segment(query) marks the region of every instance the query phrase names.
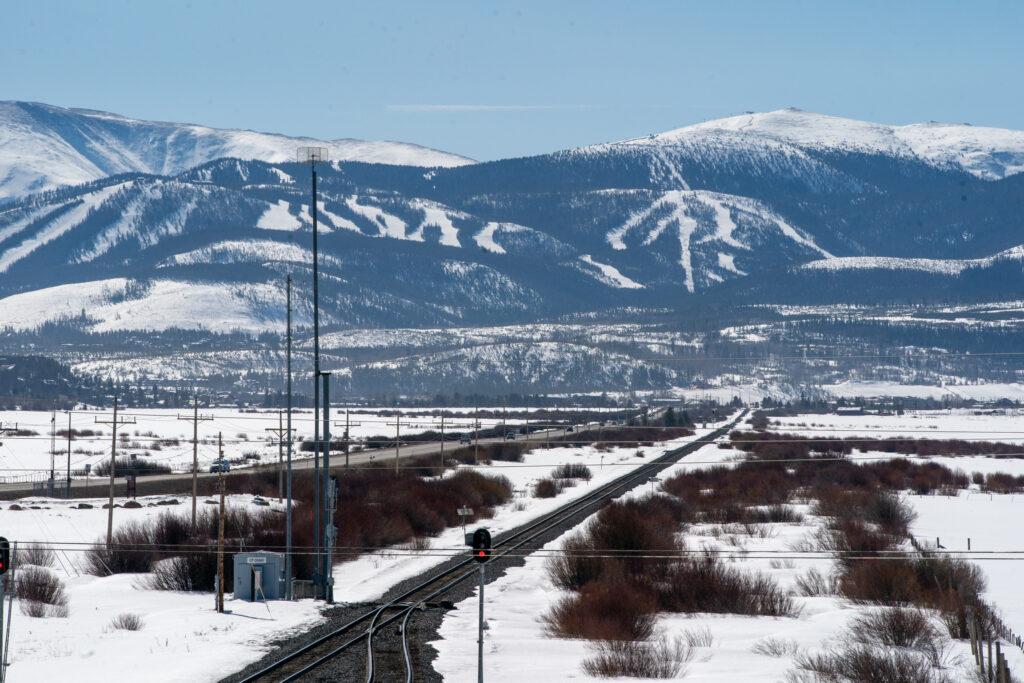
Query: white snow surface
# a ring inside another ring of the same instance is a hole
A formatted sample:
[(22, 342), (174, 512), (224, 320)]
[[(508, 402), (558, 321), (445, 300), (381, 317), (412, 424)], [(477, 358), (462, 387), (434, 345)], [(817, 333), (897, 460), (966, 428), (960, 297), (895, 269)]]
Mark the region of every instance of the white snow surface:
[[(13, 610), (9, 677), (13, 682), (38, 683), (73, 680), (85, 683), (108, 683), (112, 671), (140, 680), (170, 683), (219, 680), (269, 652), (268, 642), (293, 631), (308, 628), (320, 621), (320, 605), (311, 600), (263, 603), (235, 600), (227, 593), (224, 614), (214, 612), (214, 594), (160, 591), (147, 588), (147, 575), (131, 574), (97, 577), (86, 574), (82, 550), (106, 533), (107, 511), (99, 508), (107, 499), (87, 500), (95, 509), (71, 509), (65, 500), (34, 498), (18, 501), (25, 510), (1, 512), (6, 536), (23, 544), (32, 541), (53, 543), (60, 546), (53, 571), (64, 583), (69, 600), (69, 617), (38, 619), (23, 615), (16, 599)], [(189, 504), (148, 507), (166, 496), (140, 497), (141, 509), (114, 509), (115, 526), (153, 518), (166, 511), (185, 516)], [(112, 630), (110, 620), (123, 613), (138, 614), (144, 622), (141, 631)], [(253, 496), (228, 496), (228, 506), (253, 507)]]
[(0, 328), (33, 329), (50, 320), (79, 317), (84, 311), (91, 322), (89, 329), (98, 332), (123, 330), (212, 329), (219, 331), (280, 331), (284, 325), (285, 292), (277, 283), (216, 283), (155, 279), (136, 290), (132, 281), (122, 278), (104, 280), (63, 285), (12, 295), (0, 300)]
[(615, 288), (626, 289), (641, 289), (645, 286), (622, 274), (616, 267), (609, 264), (600, 263), (594, 260), (589, 254), (579, 256), (579, 260), (592, 267), (592, 269), (583, 269), (601, 282)]
[(126, 184), (122, 183), (109, 186), (99, 190), (82, 195), (71, 209), (60, 213), (50, 220), (32, 236), (0, 253), (0, 273), (7, 271), (10, 267), (33, 252), (65, 234), (82, 223), (92, 211)]
[(290, 213), (288, 201), (283, 200), (279, 200), (273, 204), (268, 204), (268, 207), (257, 222), (256, 227), (262, 229), (292, 231), (300, 229), (303, 223), (298, 218)]
[[(758, 201), (740, 196), (702, 190), (671, 190), (663, 193), (648, 206), (636, 212), (624, 223), (606, 233), (606, 241), (613, 249), (621, 251), (631, 248), (626, 238), (643, 226), (640, 246), (651, 247), (668, 229), (676, 233), (680, 250), (679, 261), (687, 290), (693, 294), (698, 284), (695, 257), (701, 245), (713, 243), (720, 249), (733, 249), (750, 253), (753, 247), (738, 236), (737, 217), (743, 216), (748, 236), (768, 230), (775, 230), (804, 251), (830, 259), (832, 255), (820, 247), (808, 236), (790, 225), (780, 216)], [(723, 273), (708, 269), (704, 274), (708, 281), (720, 282), (725, 279), (722, 274), (743, 275), (733, 261), (735, 255), (725, 251), (716, 250), (716, 264)], [(710, 221), (705, 217), (709, 209), (712, 217)]]
[[(805, 414), (770, 418), (772, 431), (825, 438), (832, 437), (858, 436), (876, 438), (904, 437), (938, 439), (954, 439), (1016, 443), (1024, 445), (1024, 411), (1013, 408), (996, 414), (965, 409), (943, 410), (907, 410), (904, 415), (872, 415)], [(967, 462), (965, 458), (956, 457), (955, 462)], [(1019, 461), (1024, 469), (1024, 459)]]
[(946, 275), (958, 275), (967, 269), (988, 267), (1000, 261), (1013, 260), (1024, 260), (1024, 245), (1019, 245), (988, 257), (971, 259), (944, 259), (865, 256), (835, 257), (815, 260), (801, 265), (800, 269), (813, 270), (830, 270), (828, 271), (877, 269), (884, 270), (905, 270), (925, 272)]

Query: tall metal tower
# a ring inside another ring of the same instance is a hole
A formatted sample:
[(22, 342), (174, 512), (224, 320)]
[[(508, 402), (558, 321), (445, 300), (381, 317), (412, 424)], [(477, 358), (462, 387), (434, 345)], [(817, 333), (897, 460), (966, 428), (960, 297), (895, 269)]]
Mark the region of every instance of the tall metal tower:
[[(301, 163), (308, 163), (311, 171), (311, 194), (310, 213), (312, 221), (312, 294), (313, 316), (314, 354), (313, 383), (314, 419), (313, 431), (314, 455), (314, 557), (319, 557), (322, 533), (320, 492), (322, 488), (319, 462), (320, 452), (320, 421), (319, 417), (320, 359), (319, 330), (319, 283), (317, 178), (316, 163), (328, 161), (328, 149), (324, 147), (299, 147), (297, 151), (297, 160)], [(314, 563), (314, 584), (320, 586), (322, 579), (317, 563)]]

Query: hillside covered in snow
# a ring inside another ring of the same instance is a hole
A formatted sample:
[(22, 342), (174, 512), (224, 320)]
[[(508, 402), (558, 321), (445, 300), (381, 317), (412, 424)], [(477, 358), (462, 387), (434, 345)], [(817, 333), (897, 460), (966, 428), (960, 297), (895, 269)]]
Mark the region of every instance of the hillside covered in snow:
[(425, 166), (452, 166), (471, 163), (470, 159), (408, 143), (367, 141), (352, 139), (317, 140), (243, 130), (217, 129), (199, 125), (138, 120), (106, 112), (58, 107), (34, 102), (0, 101), (0, 201), (65, 185), (79, 184), (121, 173), (139, 172), (165, 175), (178, 173), (214, 159), (227, 157), (278, 162), (294, 160), (297, 146), (327, 146), (333, 160)]

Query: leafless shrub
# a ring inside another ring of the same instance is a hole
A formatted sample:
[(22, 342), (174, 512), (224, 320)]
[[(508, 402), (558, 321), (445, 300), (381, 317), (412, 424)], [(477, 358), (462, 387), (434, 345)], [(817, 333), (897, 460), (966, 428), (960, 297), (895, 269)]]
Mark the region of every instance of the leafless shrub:
[(42, 603), (49, 605), (59, 605), (66, 604), (68, 599), (62, 582), (57, 576), (48, 570), (37, 566), (27, 566), (16, 573), (15, 590), (15, 595), (18, 599)]
[[(211, 590), (214, 583), (214, 577), (217, 571), (216, 566), (216, 556), (211, 545), (208, 552), (194, 552), (156, 562), (152, 567), (152, 575), (148, 581), (148, 587), (157, 590), (180, 591), (190, 592)], [(226, 562), (226, 568), (231, 565)]]
[(414, 538), (402, 546), (404, 549), (417, 552), (429, 550), (431, 547), (431, 540), (427, 537), (420, 536)]
[(602, 559), (587, 555), (592, 546), (585, 537), (577, 535), (566, 540), (563, 544), (561, 553), (548, 559), (547, 564), (547, 572), (552, 582), (561, 589), (579, 591), (583, 586), (600, 578), (604, 564)]
[(796, 656), (799, 651), (799, 646), (796, 640), (771, 637), (767, 637), (757, 642), (751, 649), (752, 653), (779, 658)]
[(917, 653), (903, 650), (880, 650), (862, 645), (856, 645), (840, 650), (834, 650), (818, 654), (797, 656), (797, 668), (816, 676), (816, 680), (829, 681), (869, 681), (873, 683), (953, 683), (953, 679), (943, 672), (935, 669), (927, 658)]
[(560, 481), (546, 477), (538, 480), (534, 485), (533, 492), (533, 496), (537, 498), (552, 498), (558, 495), (562, 489), (562, 485)]
[(148, 573), (155, 558), (151, 530), (148, 525), (132, 520), (122, 525), (114, 531), (109, 547), (104, 541), (97, 541), (85, 554), (86, 568), (89, 573), (98, 576), (125, 573)]
[(864, 645), (876, 645), (906, 648), (925, 651), (933, 649), (933, 643), (942, 636), (929, 617), (923, 610), (891, 607), (858, 616), (852, 622), (849, 628), (850, 635), (853, 640)]
[(773, 616), (795, 616), (800, 612), (791, 597), (783, 592), (773, 580), (763, 574), (751, 574), (724, 564), (711, 554), (697, 558), (688, 558), (672, 565), (667, 581), (660, 588), (658, 596), (660, 605), (667, 611), (685, 613), (705, 612)]
[(34, 618), (45, 618), (50, 616), (49, 606), (43, 603), (27, 600), (21, 600), (19, 603), (19, 607), (22, 614)]
[(19, 549), (19, 561), (25, 564), (43, 567), (52, 567), (55, 563), (55, 555), (52, 549), (45, 545), (37, 543), (30, 543)]
[(632, 641), (645, 639), (653, 635), (657, 605), (654, 595), (647, 591), (621, 578), (608, 578), (588, 583), (579, 593), (560, 599), (543, 618), (548, 632), (556, 637), (581, 638), (592, 640)]
[(108, 627), (113, 630), (140, 631), (143, 627), (144, 623), (142, 619), (138, 614), (130, 613), (122, 613), (111, 620)]
[(708, 627), (702, 627), (704, 628), (685, 629), (683, 636), (689, 648), (704, 647), (712, 647), (714, 640), (713, 635)]
[(565, 463), (555, 468), (551, 474), (551, 478), (565, 480), (580, 479), (588, 481), (592, 478), (592, 474), (590, 470), (586, 465), (579, 463)]
[(594, 645), (595, 654), (583, 662), (583, 670), (591, 676), (611, 678), (616, 677), (625, 677), (649, 679), (670, 679), (680, 677), (684, 672), (684, 667), (693, 657), (693, 650), (681, 639), (670, 640), (663, 635), (650, 641), (626, 641), (606, 640)]
[(838, 593), (838, 582), (836, 577), (832, 576), (827, 576), (816, 569), (812, 567), (804, 574), (796, 577), (795, 582), (796, 588), (795, 590), (796, 594), (804, 597), (818, 597), (834, 595)]
[(56, 617), (65, 619), (68, 615), (68, 596), (60, 579), (48, 570), (37, 566), (30, 565), (17, 572), (14, 589), (15, 596), (19, 601), (20, 610), (27, 616), (37, 618)]
[(799, 523), (803, 521), (803, 515), (796, 510), (791, 505), (779, 504), (769, 506), (747, 509), (748, 522), (753, 523)]

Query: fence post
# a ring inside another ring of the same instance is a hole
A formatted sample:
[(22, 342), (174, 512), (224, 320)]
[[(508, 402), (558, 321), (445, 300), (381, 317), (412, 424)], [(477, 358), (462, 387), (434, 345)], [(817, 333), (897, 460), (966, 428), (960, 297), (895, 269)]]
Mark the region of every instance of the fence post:
[(997, 681), (1001, 681), (1002, 677), (1001, 675), (1002, 661), (1003, 655), (1002, 657), (1001, 646), (1000, 641), (997, 640), (995, 644), (995, 665), (996, 669), (995, 673), (995, 677)]
[(992, 641), (988, 639), (987, 646), (987, 677), (988, 682), (993, 680), (994, 669), (993, 664)]

